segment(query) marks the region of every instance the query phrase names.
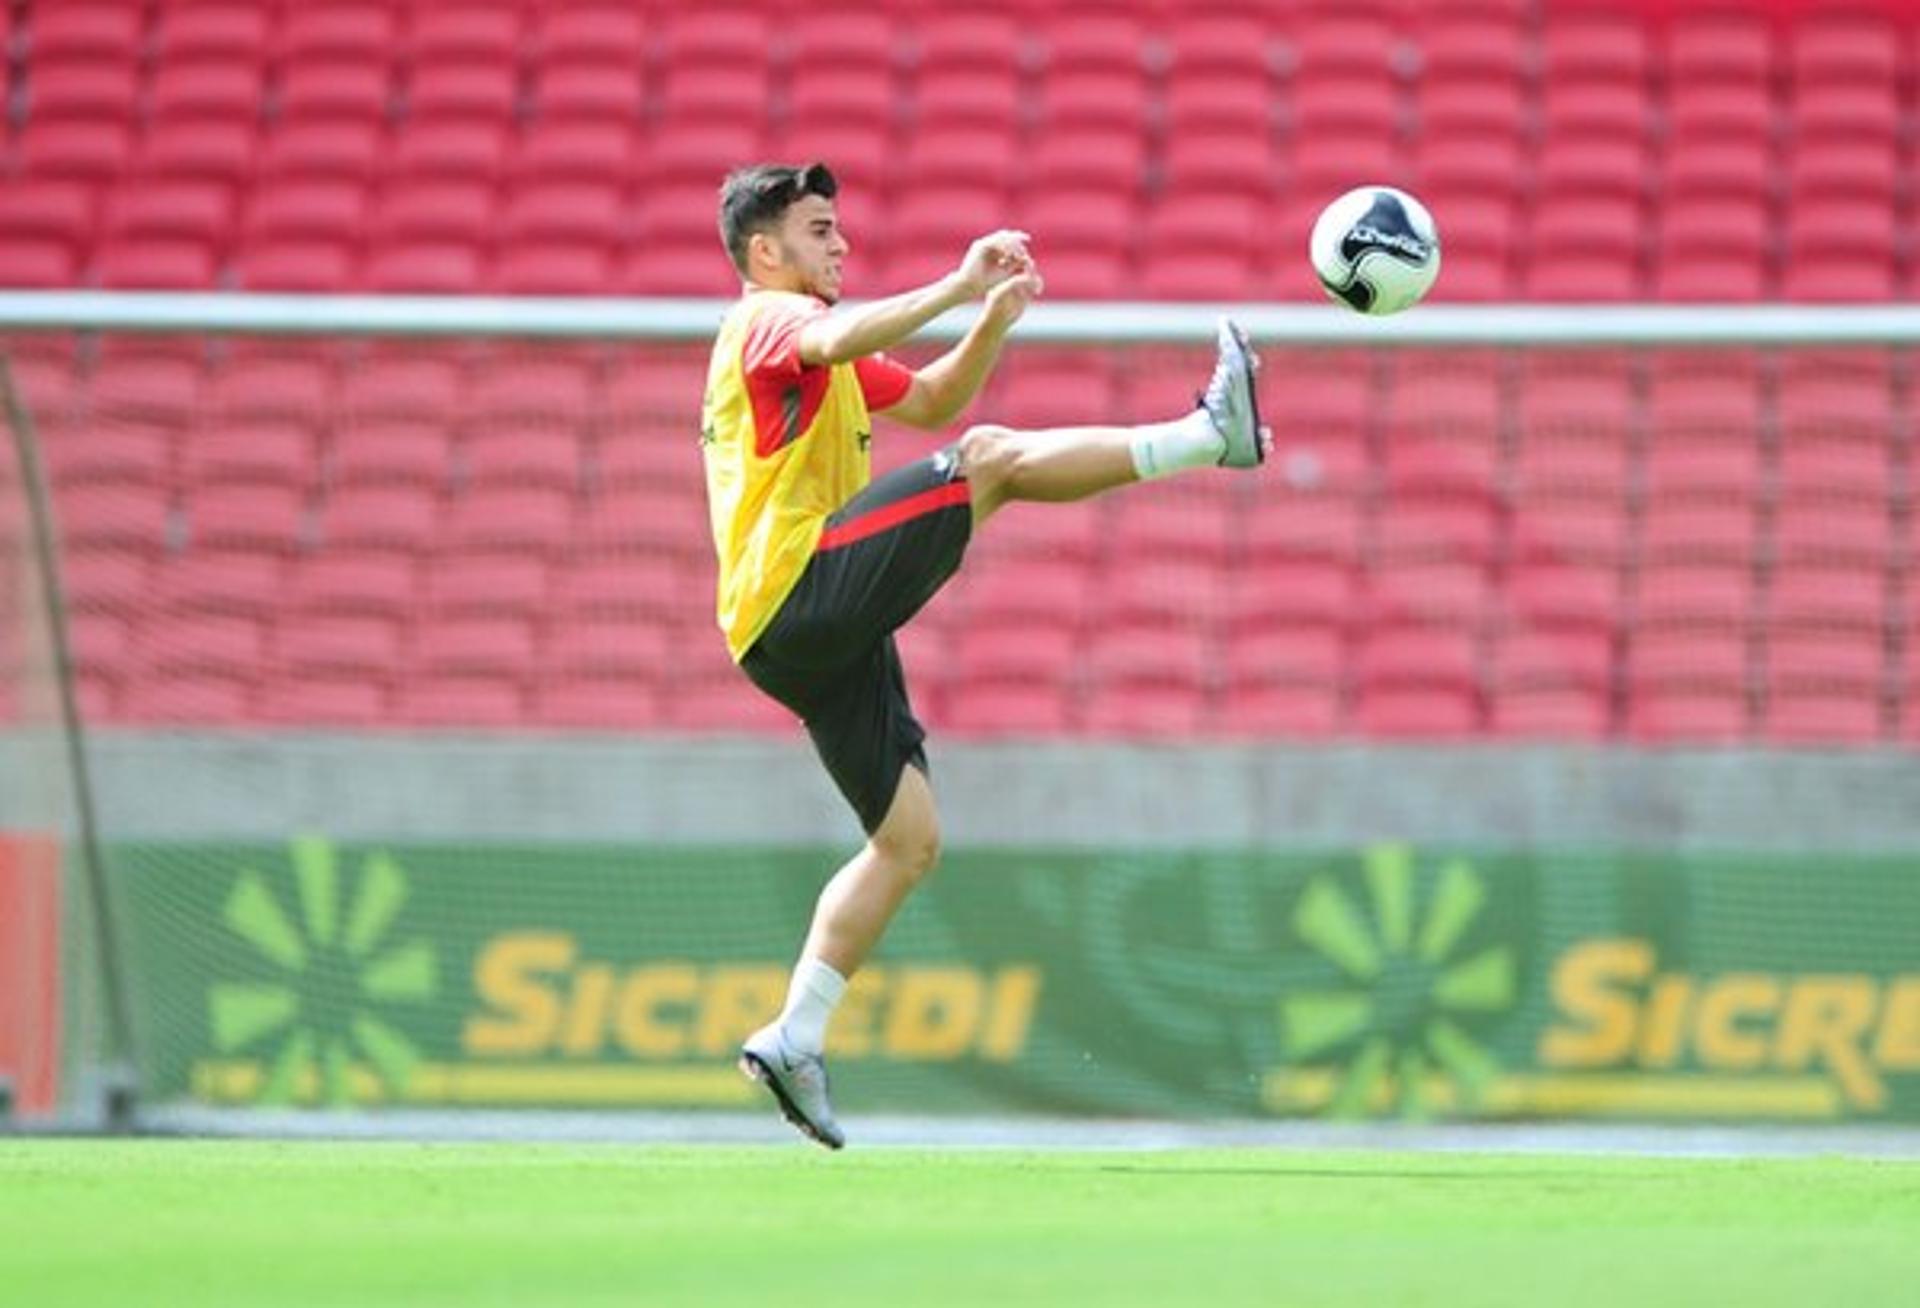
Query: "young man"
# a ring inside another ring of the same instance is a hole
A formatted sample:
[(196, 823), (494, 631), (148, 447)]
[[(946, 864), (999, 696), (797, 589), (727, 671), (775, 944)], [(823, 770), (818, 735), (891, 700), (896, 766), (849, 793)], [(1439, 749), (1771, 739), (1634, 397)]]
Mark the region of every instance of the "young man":
[[(912, 712), (893, 635), (957, 569), (972, 534), (1008, 499), (1070, 501), (1138, 480), (1201, 466), (1253, 467), (1265, 458), (1267, 438), (1257, 419), (1253, 357), (1239, 328), (1222, 321), (1215, 374), (1195, 411), (1175, 421), (1131, 428), (1095, 426), (1033, 432), (974, 425), (954, 444), (869, 484), (870, 414), (932, 431), (957, 419), (988, 377), (1011, 328), (1043, 287), (1024, 232), (1002, 230), (976, 240), (951, 274), (916, 290), (835, 313), (849, 244), (835, 221), (836, 179), (818, 163), (802, 167), (759, 165), (735, 171), (721, 188), (720, 233), (745, 289), (719, 330), (707, 375), (702, 436), (713, 533), (719, 558), (718, 618), (732, 654), (755, 685), (800, 716), (836, 785), (854, 809), (869, 839), (822, 891), (782, 1013), (744, 1043), (740, 1067), (771, 1090), (787, 1119), (830, 1149), (845, 1143), (832, 1112), (821, 1049), (830, 1014), (905, 897), (936, 863), (940, 836), (920, 725)], [(916, 371), (884, 354), (951, 307), (985, 299), (981, 314), (957, 346)]]

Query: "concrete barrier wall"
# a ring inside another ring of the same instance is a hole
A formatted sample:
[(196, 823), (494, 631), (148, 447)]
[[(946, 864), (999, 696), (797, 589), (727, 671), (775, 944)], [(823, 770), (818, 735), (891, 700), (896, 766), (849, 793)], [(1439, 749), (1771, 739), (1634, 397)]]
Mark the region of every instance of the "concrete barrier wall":
[[(1314, 849), (1387, 839), (1503, 847), (1882, 852), (1920, 850), (1920, 751), (1874, 750), (1768, 752), (1492, 747), (1208, 745), (1170, 747), (1109, 743), (934, 742), (932, 758), (948, 844)], [(100, 822), (111, 839), (281, 838), (293, 830), (321, 831), (337, 839), (638, 841), (851, 846), (860, 833), (803, 741), (763, 738), (689, 740), (453, 734), (195, 733), (100, 730), (88, 738)], [(0, 824), (19, 822), (51, 751), (0, 738)]]

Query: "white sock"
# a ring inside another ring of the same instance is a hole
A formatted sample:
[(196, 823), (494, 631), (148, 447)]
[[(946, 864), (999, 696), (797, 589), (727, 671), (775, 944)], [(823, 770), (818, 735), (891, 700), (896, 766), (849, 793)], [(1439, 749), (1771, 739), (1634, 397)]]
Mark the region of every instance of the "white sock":
[(1129, 444), (1135, 471), (1142, 481), (1197, 467), (1217, 465), (1225, 450), (1225, 442), (1203, 409), (1197, 408), (1182, 418), (1168, 422), (1135, 427)]
[(801, 958), (793, 973), (785, 1007), (779, 1020), (788, 1045), (798, 1053), (817, 1054), (823, 1050), (826, 1027), (831, 1015), (844, 993), (848, 981), (821, 959)]

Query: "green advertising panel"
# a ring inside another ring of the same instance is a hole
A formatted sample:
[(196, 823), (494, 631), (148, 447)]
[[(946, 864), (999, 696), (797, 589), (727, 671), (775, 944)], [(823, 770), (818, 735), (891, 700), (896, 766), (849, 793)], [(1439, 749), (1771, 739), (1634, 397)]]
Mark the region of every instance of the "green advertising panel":
[[(1493, 853), (1389, 845), (1344, 852), (1136, 853), (1004, 849), (955, 852), (907, 909), (836, 1015), (829, 1046), (844, 1111), (1038, 1112), (1111, 1115), (1920, 1121), (1920, 878), (1905, 860)], [(108, 858), (126, 902), (149, 1098), (226, 1105), (390, 1104), (423, 1107), (758, 1107), (757, 1092), (732, 1069), (738, 1040), (778, 1009), (792, 957), (833, 854), (818, 850), (332, 844), (315, 836), (280, 846), (121, 844)]]

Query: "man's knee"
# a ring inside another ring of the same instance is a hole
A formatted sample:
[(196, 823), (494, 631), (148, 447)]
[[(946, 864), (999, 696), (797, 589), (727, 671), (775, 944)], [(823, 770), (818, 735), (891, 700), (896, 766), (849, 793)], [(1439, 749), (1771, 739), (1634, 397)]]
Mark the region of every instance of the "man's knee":
[(935, 869), (941, 854), (941, 841), (937, 821), (930, 819), (924, 822), (905, 823), (884, 827), (870, 838), (877, 854), (912, 883), (918, 883)]
[(922, 880), (937, 864), (942, 850), (938, 814), (928, 782), (918, 768), (908, 765), (903, 771), (895, 799), (884, 821), (870, 837), (870, 843), (875, 853), (912, 882)]
[(973, 488), (976, 498), (985, 493), (995, 495), (1003, 492), (1011, 477), (1017, 454), (1013, 431), (1007, 427), (989, 424), (972, 426), (962, 435), (958, 443), (963, 473)]

